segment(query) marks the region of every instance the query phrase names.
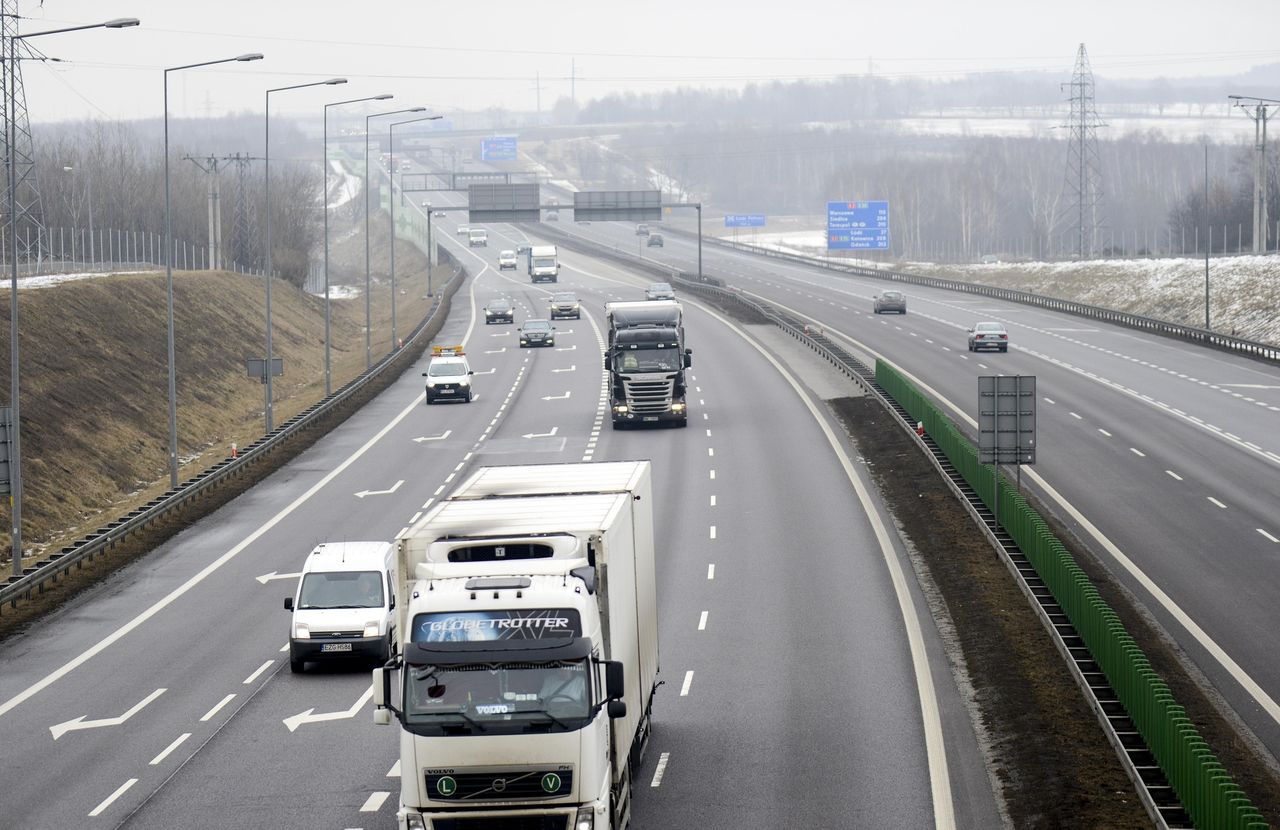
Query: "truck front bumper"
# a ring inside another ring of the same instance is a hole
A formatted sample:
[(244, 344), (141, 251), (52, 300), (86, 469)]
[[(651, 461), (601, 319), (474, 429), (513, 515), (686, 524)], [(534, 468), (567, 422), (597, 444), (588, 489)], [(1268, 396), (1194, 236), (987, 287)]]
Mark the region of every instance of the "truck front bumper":
[[(577, 830), (581, 826), (596, 830), (608, 830), (609, 824), (606, 808), (588, 804), (581, 811), (576, 806), (551, 808), (540, 810), (490, 810), (476, 809), (448, 812), (427, 811), (421, 812), (411, 808), (402, 808), (397, 814), (397, 825), (400, 830)], [(592, 813), (593, 821), (587, 825), (575, 825), (575, 821), (583, 813)]]
[(611, 408), (612, 420), (616, 423), (638, 424), (675, 422), (680, 423), (687, 422), (688, 413), (686, 404), (682, 401), (675, 401), (667, 409), (660, 411), (645, 410), (637, 412), (624, 403), (615, 403)]

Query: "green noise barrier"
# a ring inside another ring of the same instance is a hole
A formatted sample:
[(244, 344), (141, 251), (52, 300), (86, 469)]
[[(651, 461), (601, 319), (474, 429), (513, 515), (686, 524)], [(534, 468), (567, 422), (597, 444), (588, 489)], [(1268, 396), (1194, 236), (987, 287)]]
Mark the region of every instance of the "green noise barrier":
[[(1026, 555), (1087, 646), (1197, 827), (1230, 830), (1259, 830), (1268, 826), (1259, 812), (1222, 767), (1180, 705), (1116, 615), (1041, 516), (1001, 476), (997, 514), (1001, 524)], [(877, 383), (918, 422), (987, 506), (995, 510), (995, 481), (992, 466), (979, 463), (976, 445), (893, 366), (878, 359), (875, 373)]]

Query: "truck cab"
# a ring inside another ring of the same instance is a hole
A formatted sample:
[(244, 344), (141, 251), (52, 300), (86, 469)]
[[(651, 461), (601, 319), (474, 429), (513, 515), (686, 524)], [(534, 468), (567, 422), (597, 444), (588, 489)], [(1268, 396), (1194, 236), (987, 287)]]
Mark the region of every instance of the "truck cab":
[(607, 345), (604, 357), (604, 369), (609, 375), (610, 412), (613, 428), (618, 429), (632, 425), (655, 425), (666, 423), (684, 426), (688, 423), (685, 370), (692, 366), (692, 350), (686, 348), (681, 306), (676, 301), (619, 302), (606, 304)]
[(473, 227), (468, 229), (468, 243), (470, 247), (487, 247), (487, 230), (482, 228), (475, 228)]

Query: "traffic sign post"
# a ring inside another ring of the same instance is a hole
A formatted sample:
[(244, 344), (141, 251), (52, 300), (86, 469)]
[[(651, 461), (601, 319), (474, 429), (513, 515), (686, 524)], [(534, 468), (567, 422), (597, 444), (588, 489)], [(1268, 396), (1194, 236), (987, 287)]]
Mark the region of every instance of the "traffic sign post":
[(481, 160), (486, 162), (491, 161), (513, 161), (517, 159), (517, 136), (496, 136), (481, 140)]
[(889, 250), (889, 203), (885, 201), (852, 201), (848, 202), (828, 202), (827, 243), (828, 250)]
[(764, 227), (766, 223), (766, 216), (763, 214), (725, 214), (724, 220), (726, 228), (753, 227)]
[(1017, 465), (1020, 490), (1020, 467), (1024, 464), (1034, 464), (1036, 459), (1036, 376), (979, 376), (979, 435), (978, 446), (980, 463), (992, 465), (994, 482), (993, 517), (998, 528), (999, 504), (999, 464), (1006, 463)]

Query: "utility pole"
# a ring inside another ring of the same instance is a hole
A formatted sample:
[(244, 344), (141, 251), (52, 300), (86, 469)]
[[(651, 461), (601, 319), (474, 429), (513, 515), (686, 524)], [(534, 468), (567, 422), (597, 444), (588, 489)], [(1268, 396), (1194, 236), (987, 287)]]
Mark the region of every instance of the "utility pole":
[(571, 105), (572, 109), (576, 114), (576, 58), (571, 59)]
[[(9, 40), (19, 32), (18, 0), (0, 0), (0, 42), (13, 44), (13, 54), (3, 61), (2, 87), (5, 102), (0, 151), (5, 159), (12, 158), (14, 162), (15, 212), (17, 219), (11, 253), (21, 262), (43, 259), (45, 233), (41, 198), (37, 182), (33, 143), (20, 62), (31, 57), (31, 46), (22, 40)], [(11, 156), (6, 145), (12, 134), (14, 146)], [(8, 106), (12, 100), (12, 114)]]
[(535, 77), (536, 105), (536, 115), (535, 126), (541, 126), (542, 122), (541, 109), (541, 91), (543, 87), (540, 82), (540, 72), (536, 72)]
[(208, 237), (209, 255), (208, 270), (219, 270), (222, 266), (222, 229), (220, 192), (219, 157), (210, 156), (201, 159), (186, 154), (182, 159), (190, 161), (206, 174), (207, 182), (208, 216)]
[(1079, 47), (1072, 79), (1068, 85), (1070, 89), (1070, 113), (1067, 123), (1059, 126), (1071, 130), (1064, 186), (1064, 192), (1070, 213), (1066, 218), (1075, 225), (1076, 239), (1075, 254), (1080, 259), (1092, 258), (1099, 253), (1103, 237), (1101, 176), (1096, 130), (1107, 125), (1100, 120), (1094, 103), (1094, 79), (1083, 42)]
[(222, 157), (221, 161), (235, 164), (237, 171), (237, 189), (234, 215), (231, 251), (232, 262), (243, 265), (254, 260), (251, 255), (253, 229), (256, 225), (253, 215), (255, 203), (249, 194), (249, 188), (246, 180), (248, 167), (251, 162), (262, 160), (261, 157), (252, 157), (247, 154), (237, 154)]
[(1227, 96), (1255, 122), (1255, 153), (1253, 211), (1252, 253), (1266, 253), (1269, 225), (1268, 217), (1266, 149), (1267, 125), (1271, 107), (1280, 107), (1280, 100), (1234, 95)]

